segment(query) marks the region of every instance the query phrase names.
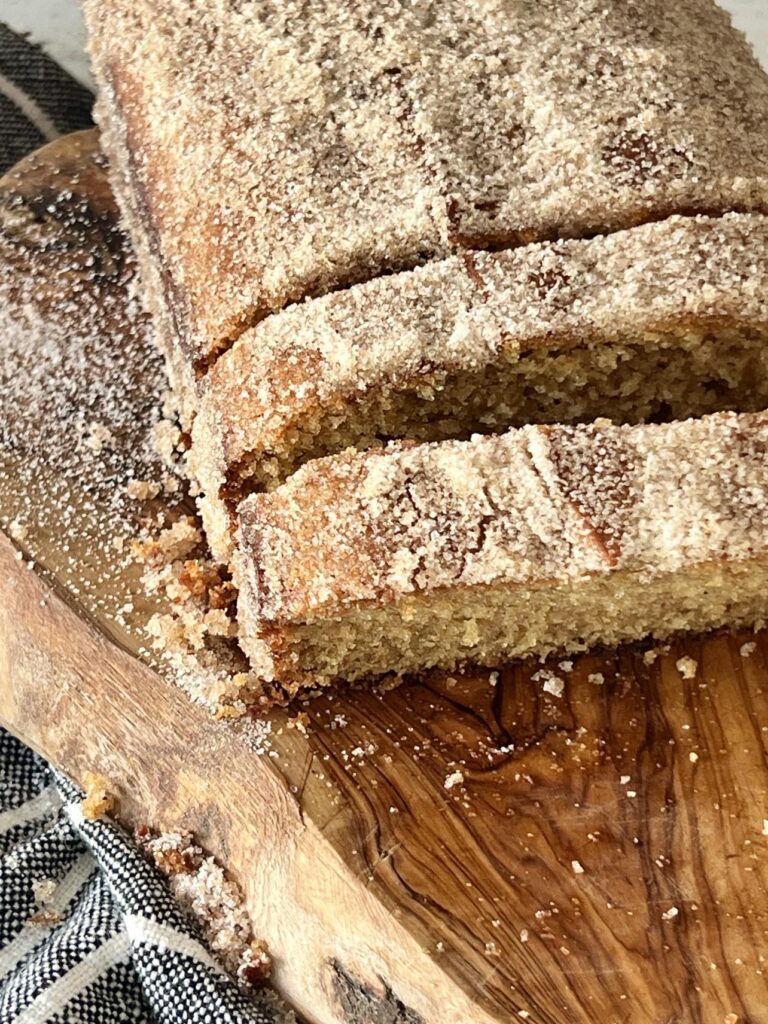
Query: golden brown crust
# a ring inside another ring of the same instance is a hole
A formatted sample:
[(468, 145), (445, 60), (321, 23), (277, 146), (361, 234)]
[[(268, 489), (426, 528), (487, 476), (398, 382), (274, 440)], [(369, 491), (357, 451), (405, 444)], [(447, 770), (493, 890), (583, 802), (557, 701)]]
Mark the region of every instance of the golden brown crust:
[(95, 72), (103, 93), (100, 113), (108, 146), (127, 144), (133, 169), (128, 188), (139, 217), (131, 232), (152, 236), (163, 277), (163, 301), (191, 361), (200, 367), (247, 325), (291, 301), (446, 255), (465, 246), (480, 249), (614, 230), (679, 212), (768, 211), (768, 79), (724, 14), (709, 0), (528, 0), (513, 7), (448, 1), (413, 5), (395, 1), (319, 5), (293, 0), (277, 5), (180, 0), (86, 0)]
[(283, 448), (308, 411), (326, 405), (339, 410), (372, 389), (416, 391), (420, 387), (441, 387), (447, 375), (474, 370), (500, 359), (512, 360), (536, 348), (562, 348), (642, 337), (643, 333), (679, 322), (735, 322), (758, 329), (768, 327), (768, 216), (730, 215), (720, 219), (678, 217), (605, 237), (528, 246), (511, 252), (473, 254), (471, 277), (465, 259), (456, 257), (304, 303), (267, 320), (243, 335), (210, 372), (200, 405), (217, 431), (227, 465)]
[[(430, 394), (438, 393), (459, 376), (481, 375), (519, 362), (538, 348), (556, 355), (582, 344), (599, 348), (631, 342), (652, 352), (665, 331), (712, 333), (715, 337), (768, 330), (768, 216), (731, 214), (719, 219), (679, 217), (594, 239), (539, 244), (500, 254), (476, 253), (470, 261), (457, 257), (307, 302), (266, 320), (244, 334), (208, 374), (193, 435), (191, 466), (206, 493), (205, 518), (223, 553), (213, 521), (220, 495), (263, 487), (269, 478), (262, 465), (279, 456), (288, 467), (316, 453), (333, 454), (330, 426), (350, 422), (375, 395), (384, 397), (383, 410), (372, 407), (360, 430), (359, 441), (387, 433), (404, 436), (405, 426), (377, 420), (376, 415), (392, 418), (386, 395), (401, 394), (422, 402), (427, 421)], [(493, 391), (482, 392), (488, 404), (484, 418), (495, 416)], [(615, 394), (605, 393), (603, 414), (610, 415)], [(307, 436), (307, 423), (315, 420), (319, 437)], [(656, 381), (658, 399), (664, 398), (664, 379)], [(340, 444), (359, 443), (349, 433)], [(567, 406), (551, 418), (568, 417)], [(702, 381), (691, 379), (692, 391)]]
[(276, 492), (248, 497), (240, 506), (237, 564), (241, 590), (240, 620), (246, 646), (264, 672), (296, 678), (306, 667), (297, 662), (292, 640), (300, 626), (339, 622), (360, 608), (389, 609), (416, 599), (422, 603), (445, 591), (482, 592), (488, 588), (553, 587), (620, 571), (649, 580), (711, 563), (746, 563), (768, 556), (768, 413), (750, 415), (722, 414), (667, 425), (624, 427), (603, 423), (572, 427), (527, 427), (499, 436), (342, 455), (307, 464)]

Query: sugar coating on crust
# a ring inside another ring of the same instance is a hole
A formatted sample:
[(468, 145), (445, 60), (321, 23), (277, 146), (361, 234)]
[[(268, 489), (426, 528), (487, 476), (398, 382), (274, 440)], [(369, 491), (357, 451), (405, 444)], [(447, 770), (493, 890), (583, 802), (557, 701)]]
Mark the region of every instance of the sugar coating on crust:
[(358, 604), (387, 605), (409, 595), (459, 588), (565, 581), (621, 569), (654, 577), (707, 562), (747, 560), (768, 553), (768, 414), (722, 414), (672, 424), (626, 427), (603, 422), (581, 426), (527, 427), (499, 436), (477, 437), (468, 442), (393, 446), (385, 450), (347, 454), (307, 464), (276, 492), (250, 496), (241, 504), (238, 566), (260, 622), (271, 626), (336, 617)]
[(101, 118), (107, 142), (126, 146), (131, 164), (130, 199), (137, 213), (133, 233), (146, 235), (167, 309), (189, 359), (201, 366), (256, 319), (292, 301), (468, 248), (482, 249), (609, 231), (676, 213), (768, 209), (768, 79), (725, 13), (707, 0), (523, 0), (515, 5), (444, 0), (415, 4), (394, 0), (317, 4), (296, 0), (275, 4), (217, 0), (86, 0), (93, 64), (102, 91)]
[(289, 449), (308, 414), (324, 407), (341, 420), (373, 391), (402, 390), (417, 395), (442, 386), (449, 377), (518, 358), (536, 348), (561, 348), (642, 338), (644, 332), (663, 331), (671, 325), (725, 323), (764, 328), (768, 325), (768, 217), (732, 214), (719, 219), (677, 217), (595, 239), (536, 244), (504, 253), (453, 257), (408, 272), (379, 279), (293, 307), (247, 331), (208, 373), (201, 399), (191, 461), (212, 494), (225, 482), (228, 468), (245, 459)]

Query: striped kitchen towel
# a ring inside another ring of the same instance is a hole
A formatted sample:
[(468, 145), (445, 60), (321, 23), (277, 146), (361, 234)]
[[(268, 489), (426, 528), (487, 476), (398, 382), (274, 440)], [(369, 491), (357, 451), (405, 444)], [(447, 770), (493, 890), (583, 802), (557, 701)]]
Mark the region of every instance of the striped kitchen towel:
[(0, 22), (0, 173), (4, 172), (28, 153), (60, 135), (88, 127), (92, 124), (90, 113), (93, 101), (91, 93), (76, 81), (38, 47), (32, 44)]
[(271, 993), (242, 993), (204, 946), (194, 926), (174, 900), (164, 880), (133, 842), (116, 826), (104, 820), (88, 821), (82, 816), (80, 791), (7, 732), (0, 728), (0, 1024), (242, 1024), (288, 1024), (294, 1017), (283, 1009)]

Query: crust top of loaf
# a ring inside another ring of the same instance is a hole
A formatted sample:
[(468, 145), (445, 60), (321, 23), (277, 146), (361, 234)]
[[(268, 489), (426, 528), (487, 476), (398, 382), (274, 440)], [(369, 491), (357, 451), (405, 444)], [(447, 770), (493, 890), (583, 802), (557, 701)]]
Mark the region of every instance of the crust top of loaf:
[(276, 625), (344, 614), (344, 608), (361, 603), (386, 603), (440, 589), (512, 583), (544, 584), (619, 569), (655, 576), (717, 559), (742, 560), (768, 552), (768, 413), (744, 415), (726, 413), (666, 425), (614, 426), (606, 421), (580, 426), (527, 427), (502, 435), (415, 446), (397, 444), (383, 450), (347, 454), (308, 463), (275, 492), (250, 496), (239, 506), (238, 571), (253, 598), (260, 621)]
[(86, 0), (94, 68), (103, 93), (102, 118), (121, 121), (130, 157), (133, 198), (163, 271), (165, 295), (189, 358), (200, 366), (260, 317), (293, 301), (467, 249), (508, 247), (548, 238), (575, 237), (614, 230), (677, 213), (768, 210), (768, 78), (724, 13), (710, 0), (524, 0), (513, 5), (440, 0), (415, 4), (401, 0), (258, 3), (254, 0)]
[(383, 278), (295, 306), (247, 331), (210, 371), (203, 389), (194, 437), (194, 457), (216, 463), (221, 483), (229, 465), (285, 447), (308, 413), (323, 406), (340, 411), (373, 389), (427, 389), (440, 386), (449, 374), (478, 371), (502, 357), (511, 360), (536, 347), (563, 347), (636, 339), (672, 326), (706, 329), (708, 325), (763, 328), (768, 327), (768, 216), (731, 214), (719, 219), (678, 217), (598, 238), (537, 244), (497, 254), (477, 253), (440, 261), (415, 270)]

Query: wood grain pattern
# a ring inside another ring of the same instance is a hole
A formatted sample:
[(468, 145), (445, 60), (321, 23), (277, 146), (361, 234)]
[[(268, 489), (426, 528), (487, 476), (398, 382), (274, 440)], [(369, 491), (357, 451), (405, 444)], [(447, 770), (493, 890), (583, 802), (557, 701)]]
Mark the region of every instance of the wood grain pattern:
[[(277, 958), (276, 984), (310, 1021), (350, 1024), (499, 1024), (521, 1019), (541, 1024), (701, 1024), (768, 1023), (768, 905), (768, 828), (768, 644), (764, 634), (689, 638), (648, 665), (639, 646), (584, 655), (568, 671), (549, 665), (566, 682), (561, 697), (544, 692), (534, 664), (456, 675), (434, 674), (382, 695), (358, 687), (308, 704), (308, 734), (286, 729), (285, 712), (271, 715), (271, 756), (255, 752), (252, 724), (218, 722), (145, 662), (139, 634), (114, 616), (118, 597), (136, 590), (136, 580), (117, 572), (104, 545), (86, 543), (100, 507), (104, 532), (131, 527), (109, 511), (107, 477), (82, 496), (83, 518), (42, 515), (55, 504), (50, 477), (32, 485), (23, 470), (43, 434), (24, 451), (3, 445), (0, 520), (7, 529), (32, 492), (39, 506), (22, 545), (37, 564), (30, 569), (8, 539), (0, 539), (0, 720), (76, 778), (94, 767), (112, 779), (125, 823), (192, 829), (205, 847), (224, 860), (245, 891), (256, 929), (267, 938)], [(7, 187), (33, 198), (43, 188), (77, 178), (92, 158), (93, 138), (57, 143)], [(129, 408), (159, 391), (159, 367), (146, 350), (123, 397)], [(16, 235), (12, 254), (25, 273), (41, 259)], [(99, 288), (124, 295), (130, 274), (105, 278)], [(675, 664), (683, 654), (697, 661), (696, 678), (684, 680)], [(0, 236), (0, 254), (10, 263), (7, 244), (15, 229), (4, 219)], [(84, 482), (74, 473), (65, 488), (71, 502)], [(19, 311), (6, 307), (3, 331)], [(137, 601), (136, 620), (151, 610)]]

